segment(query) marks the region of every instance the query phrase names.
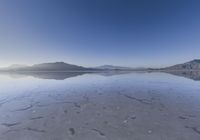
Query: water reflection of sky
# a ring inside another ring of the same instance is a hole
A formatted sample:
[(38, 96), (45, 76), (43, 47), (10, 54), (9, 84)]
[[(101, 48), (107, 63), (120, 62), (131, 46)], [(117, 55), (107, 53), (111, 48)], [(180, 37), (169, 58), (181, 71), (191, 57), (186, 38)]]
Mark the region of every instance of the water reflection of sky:
[[(199, 118), (200, 114), (199, 110), (200, 100), (200, 82), (182, 77), (164, 73), (132, 73), (116, 75), (111, 74), (83, 74), (61, 80), (47, 79), (45, 74), (45, 79), (28, 76), (15, 78), (4, 75), (0, 76), (0, 124), (0, 139), (4, 140), (11, 139), (15, 137), (19, 140), (24, 138), (31, 139), (35, 138), (37, 132), (39, 140), (50, 139), (56, 136), (57, 140), (63, 135), (69, 139), (73, 136), (76, 140), (82, 139), (90, 139), (91, 134), (96, 139), (103, 136), (93, 130), (101, 131), (104, 135), (110, 139), (132, 139), (137, 134), (142, 140), (144, 136), (149, 137), (153, 137), (153, 139), (160, 139), (160, 137), (173, 139), (175, 135), (179, 140), (189, 136), (195, 140), (200, 137), (192, 128), (197, 128), (200, 121)], [(74, 129), (76, 133), (71, 136), (70, 128)], [(137, 133), (132, 133), (132, 130), (137, 131)], [(137, 119), (131, 120), (132, 117)], [(147, 133), (152, 130), (151, 134)]]
[(200, 82), (189, 79), (183, 77), (175, 76), (170, 74), (162, 73), (133, 73), (117, 75), (108, 76), (92, 73), (94, 74), (87, 74), (79, 75), (61, 80), (47, 79), (43, 79), (30, 76), (24, 76), (18, 77), (6, 75), (0, 75), (0, 87), (1, 95), (4, 94), (8, 95), (9, 94), (14, 94), (24, 92), (28, 92), (34, 90), (61, 90), (69, 88), (84, 88), (86, 87), (95, 88), (95, 86), (110, 87), (117, 87), (117, 86), (134, 88), (151, 88), (158, 89), (167, 88), (172, 87), (170, 88), (185, 89), (200, 89)]

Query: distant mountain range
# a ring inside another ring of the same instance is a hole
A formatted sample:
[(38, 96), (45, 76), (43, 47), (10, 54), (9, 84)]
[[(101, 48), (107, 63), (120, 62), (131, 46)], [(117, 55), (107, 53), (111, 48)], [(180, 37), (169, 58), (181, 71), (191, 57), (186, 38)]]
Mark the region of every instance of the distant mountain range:
[(200, 70), (200, 59), (196, 59), (182, 64), (178, 64), (173, 66), (168, 67), (159, 69), (145, 68), (136, 68), (117, 66), (109, 65), (105, 65), (92, 68), (88, 68), (81, 66), (70, 64), (62, 62), (48, 63), (37, 64), (30, 66), (23, 65), (19, 65), (15, 64), (5, 68), (1, 68), (0, 71), (8, 71), (12, 72), (25, 71), (52, 71), (56, 72), (63, 71), (145, 71), (149, 70), (152, 71), (156, 70), (169, 71), (173, 70), (174, 71), (179, 71), (179, 70), (183, 71)]
[(177, 71), (175, 70), (179, 71), (177, 70), (186, 71), (194, 71), (198, 70), (196, 71), (200, 70), (200, 59), (194, 59), (194, 60), (184, 63), (175, 65), (168, 67), (158, 69), (150, 68), (139, 68), (123, 67), (119, 66), (105, 65), (97, 67), (96, 67), (97, 69), (112, 70), (130, 70), (137, 71), (135, 70), (141, 71), (150, 70), (148, 71), (157, 70), (161, 70), (168, 71), (170, 70)]
[(56, 62), (54, 63), (48, 63), (36, 64), (31, 66), (17, 65), (12, 65), (8, 67), (0, 69), (2, 70), (0, 71), (85, 71), (94, 70), (94, 69), (82, 67), (83, 66), (72, 65), (74, 64), (69, 64), (62, 62)]
[(106, 65), (90, 68), (75, 65), (62, 62), (56, 62), (54, 63), (46, 63), (36, 64), (31, 66), (21, 65), (15, 64), (5, 68), (0, 69), (0, 71), (8, 71), (12, 72), (27, 71), (126, 71), (139, 70), (143, 70), (142, 68), (134, 69), (135, 68), (125, 67), (109, 65)]
[(131, 70), (134, 68), (128, 67), (117, 66), (109, 65), (103, 65), (101, 66), (95, 67), (95, 69), (109, 70)]

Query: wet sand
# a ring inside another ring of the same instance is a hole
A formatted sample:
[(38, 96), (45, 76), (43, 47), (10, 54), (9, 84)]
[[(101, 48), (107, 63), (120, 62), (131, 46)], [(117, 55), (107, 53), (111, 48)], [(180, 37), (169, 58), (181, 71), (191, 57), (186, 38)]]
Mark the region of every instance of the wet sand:
[(179, 77), (168, 74), (160, 73), (133, 73), (131, 74), (118, 75), (106, 77), (94, 74), (86, 74), (59, 81), (58, 80), (36, 79), (32, 77), (27, 77), (19, 79), (3, 78), (0, 81), (6, 83), (0, 86), (1, 91), (0, 98), (0, 140), (90, 140), (200, 140), (200, 82), (196, 82), (189, 79)]

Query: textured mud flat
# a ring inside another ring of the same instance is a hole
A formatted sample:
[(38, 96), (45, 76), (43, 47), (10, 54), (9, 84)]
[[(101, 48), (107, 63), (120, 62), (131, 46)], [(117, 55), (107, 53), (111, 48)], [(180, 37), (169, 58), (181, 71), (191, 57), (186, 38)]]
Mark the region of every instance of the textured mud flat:
[(0, 140), (89, 140), (161, 140), (200, 140), (200, 83), (187, 79), (174, 76), (167, 74), (154, 73), (150, 74), (143, 73), (143, 74), (134, 73), (132, 74), (109, 76), (108, 77), (92, 74), (87, 74), (72, 78), (66, 79), (62, 81), (52, 80), (44, 80), (31, 78), (11, 79), (2, 79), (1, 83), (7, 81), (10, 89), (6, 90), (6, 87), (0, 86), (2, 92), (0, 96)]

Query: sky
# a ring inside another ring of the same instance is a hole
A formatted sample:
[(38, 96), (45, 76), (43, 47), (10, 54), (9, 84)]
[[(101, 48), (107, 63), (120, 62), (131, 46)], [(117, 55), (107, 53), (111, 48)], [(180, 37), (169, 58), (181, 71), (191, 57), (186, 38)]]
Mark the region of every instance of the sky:
[(90, 67), (107, 64), (136, 67), (163, 67), (196, 59), (200, 59), (200, 0), (0, 0), (0, 67), (7, 66), (13, 64), (33, 64), (47, 62), (63, 61), (69, 63)]

